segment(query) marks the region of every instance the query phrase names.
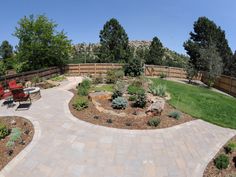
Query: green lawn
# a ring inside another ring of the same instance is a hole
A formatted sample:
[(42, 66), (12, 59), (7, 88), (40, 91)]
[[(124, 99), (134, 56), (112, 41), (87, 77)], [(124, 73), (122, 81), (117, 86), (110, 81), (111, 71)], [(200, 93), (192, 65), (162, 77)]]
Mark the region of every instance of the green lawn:
[(219, 93), (217, 93), (206, 88), (178, 83), (172, 81), (168, 81), (159, 79), (153, 79), (154, 84), (164, 84), (167, 86), (167, 90), (171, 95), (171, 99), (169, 102), (171, 105), (182, 111), (191, 115), (196, 118), (199, 118), (212, 123), (225, 127), (236, 129), (236, 98), (229, 97)]
[(105, 84), (107, 85), (103, 85), (99, 86), (100, 85), (96, 86), (94, 85), (91, 89), (91, 91), (98, 91), (96, 92), (101, 91), (106, 91), (113, 92), (114, 90), (114, 84)]

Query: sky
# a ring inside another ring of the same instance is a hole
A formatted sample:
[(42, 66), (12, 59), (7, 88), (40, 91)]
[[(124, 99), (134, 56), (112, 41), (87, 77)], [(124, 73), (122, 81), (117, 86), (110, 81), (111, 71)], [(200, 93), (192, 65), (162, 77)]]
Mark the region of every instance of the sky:
[(14, 46), (18, 44), (18, 39), (13, 36), (17, 23), (22, 17), (32, 15), (30, 14), (39, 15), (43, 14), (58, 24), (57, 30), (64, 30), (74, 45), (82, 42), (91, 43), (95, 43), (99, 42), (99, 33), (106, 21), (112, 18), (116, 18), (124, 28), (128, 35), (130, 40), (151, 40), (155, 35), (161, 40), (164, 46), (180, 53), (185, 53), (183, 46), (183, 42), (189, 38), (189, 32), (193, 30), (193, 23), (201, 16), (205, 16), (212, 20), (224, 30), (230, 46), (233, 51), (236, 50), (236, 15), (235, 11), (236, 7), (236, 0), (82, 0), (6, 0), (2, 0), (0, 14), (0, 42), (7, 40)]

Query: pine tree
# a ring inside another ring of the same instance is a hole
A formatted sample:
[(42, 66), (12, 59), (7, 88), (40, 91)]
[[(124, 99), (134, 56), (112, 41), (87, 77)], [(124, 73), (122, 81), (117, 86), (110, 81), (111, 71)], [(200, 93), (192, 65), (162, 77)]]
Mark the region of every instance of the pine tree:
[(5, 40), (6, 41), (3, 41), (0, 47), (0, 55), (3, 60), (10, 58), (13, 56), (13, 48), (9, 43), (9, 42)]
[(103, 28), (100, 32), (100, 43), (101, 45), (100, 50), (99, 57), (102, 62), (123, 62), (121, 61), (127, 62), (129, 58), (130, 55), (130, 51), (128, 43), (129, 43), (128, 35), (126, 33), (124, 29), (116, 19), (113, 18), (106, 22), (106, 23)]
[(154, 37), (151, 43), (148, 58), (147, 56), (146, 64), (161, 65), (163, 64), (163, 60), (164, 52), (163, 46), (160, 40), (156, 37)]
[(190, 63), (198, 70), (203, 70), (203, 71), (207, 69), (203, 64), (201, 60), (200, 53), (200, 49), (205, 48), (209, 46), (211, 42), (214, 42), (216, 46), (218, 52), (223, 61), (223, 68), (225, 73), (229, 73), (229, 69), (228, 66), (230, 62), (230, 60), (232, 56), (232, 52), (228, 44), (228, 42), (225, 36), (225, 32), (212, 21), (205, 17), (200, 17), (194, 24), (194, 32), (190, 32), (190, 39), (184, 43), (184, 47), (190, 57)]

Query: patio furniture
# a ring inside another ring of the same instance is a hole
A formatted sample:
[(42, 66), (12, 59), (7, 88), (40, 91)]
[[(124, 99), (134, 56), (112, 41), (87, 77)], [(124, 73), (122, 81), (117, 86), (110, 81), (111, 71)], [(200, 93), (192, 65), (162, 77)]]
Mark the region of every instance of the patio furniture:
[[(15, 102), (19, 102), (19, 106), (15, 109), (18, 110), (20, 108), (29, 109), (29, 108), (31, 104), (31, 100), (30, 95), (24, 92), (23, 88), (15, 88), (17, 89), (13, 89), (11, 90), (13, 97), (13, 101)], [(27, 104), (22, 104), (22, 102), (24, 102), (28, 101), (29, 99), (29, 103)]]
[(32, 101), (32, 102), (40, 99), (41, 97), (40, 88), (38, 87), (27, 87), (29, 88), (24, 88), (24, 92), (30, 95), (30, 97)]
[(8, 85), (10, 90), (19, 88), (23, 88), (23, 86), (22, 85), (18, 85), (16, 82), (16, 80), (12, 80), (8, 82)]
[(0, 99), (5, 99), (5, 100), (2, 105), (7, 105), (9, 108), (12, 104), (13, 106), (12, 93), (9, 91), (5, 91), (3, 86), (0, 84)]

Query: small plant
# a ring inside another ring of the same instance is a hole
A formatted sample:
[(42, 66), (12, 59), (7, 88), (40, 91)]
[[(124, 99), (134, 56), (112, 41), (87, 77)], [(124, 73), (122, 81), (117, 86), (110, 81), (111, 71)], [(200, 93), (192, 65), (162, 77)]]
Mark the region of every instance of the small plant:
[(79, 111), (80, 111), (88, 107), (88, 99), (84, 97), (79, 97), (74, 101), (73, 105), (74, 109), (78, 110)]
[(130, 126), (133, 125), (129, 122), (125, 123), (126, 126)]
[(115, 74), (115, 70), (108, 70), (106, 74), (106, 83), (111, 84), (117, 83), (116, 82), (118, 79)]
[(163, 79), (167, 77), (167, 75), (166, 74), (162, 72), (160, 75), (160, 78)]
[(164, 85), (158, 84), (160, 85), (153, 85), (149, 87), (149, 92), (156, 96), (164, 97), (166, 94), (166, 86)]
[(93, 83), (96, 84), (102, 84), (103, 82), (103, 78), (101, 74), (98, 75), (100, 76), (96, 76), (93, 80)]
[(230, 152), (230, 154), (236, 150), (236, 143), (234, 142), (230, 142), (230, 144), (229, 142), (225, 148), (224, 148), (226, 153), (229, 154)]
[(107, 119), (107, 123), (111, 124), (112, 123), (113, 123), (112, 119)]
[(175, 119), (179, 120), (181, 117), (181, 113), (176, 111), (174, 111), (170, 113), (169, 114), (168, 116)]
[(9, 131), (6, 126), (6, 125), (0, 123), (0, 140), (5, 138), (5, 137), (9, 135)]
[(128, 102), (125, 98), (121, 97), (119, 97), (115, 98), (112, 102), (112, 108), (117, 109), (124, 109), (128, 106)]
[(223, 154), (219, 155), (214, 161), (214, 165), (215, 163), (216, 168), (221, 169), (219, 170), (226, 169), (228, 167), (229, 163), (229, 157)]
[(38, 76), (34, 76), (36, 77), (33, 77), (31, 81), (32, 81), (32, 83), (36, 84), (41, 82), (43, 80)]
[(137, 97), (136, 95), (133, 95), (129, 96), (128, 100), (130, 101), (134, 101), (138, 98)]
[(146, 94), (145, 93), (141, 91), (142, 92), (138, 92), (137, 95), (137, 97), (134, 104), (135, 107), (144, 108), (146, 105), (147, 101)]
[(91, 81), (87, 79), (83, 80), (78, 86), (77, 85), (78, 95), (83, 96), (87, 96), (89, 92), (90, 86), (91, 88)]
[(12, 148), (16, 145), (14, 144), (18, 141), (22, 141), (21, 137), (21, 133), (22, 134), (20, 129), (18, 128), (13, 128), (10, 135), (9, 141), (6, 143), (6, 147), (8, 148), (8, 154), (9, 156), (12, 155), (13, 151)]
[(117, 81), (117, 82), (114, 88), (115, 89), (112, 96), (112, 100), (118, 97), (122, 97), (122, 96), (126, 89), (125, 88), (125, 83), (121, 81)]
[(143, 88), (137, 86), (131, 85), (129, 85), (127, 90), (128, 92), (128, 94), (133, 95), (137, 94), (141, 92), (145, 93), (143, 92), (145, 92)]
[(50, 80), (58, 82), (61, 82), (67, 78), (63, 75), (59, 76), (61, 75), (57, 76), (56, 76), (50, 79)]
[(161, 120), (159, 118), (155, 117), (152, 118), (148, 120), (148, 125), (154, 127), (156, 127), (160, 124)]

